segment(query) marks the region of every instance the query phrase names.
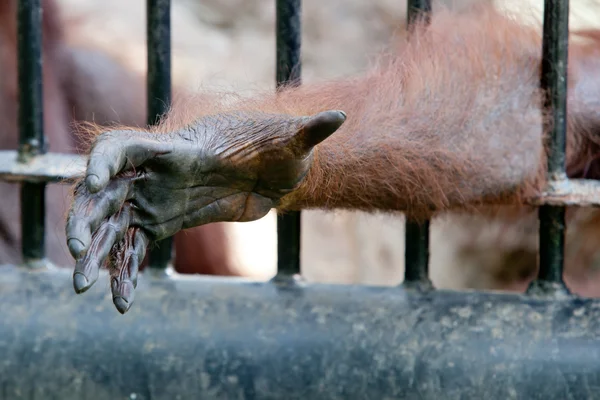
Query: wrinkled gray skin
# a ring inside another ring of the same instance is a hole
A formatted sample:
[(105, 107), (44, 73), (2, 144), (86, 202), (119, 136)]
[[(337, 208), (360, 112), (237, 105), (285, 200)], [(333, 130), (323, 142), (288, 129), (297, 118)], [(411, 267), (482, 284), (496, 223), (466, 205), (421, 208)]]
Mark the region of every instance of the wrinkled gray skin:
[(276, 207), (281, 197), (291, 192), (304, 178), (311, 164), (313, 147), (338, 129), (347, 117), (340, 111), (326, 111), (310, 117), (294, 117), (285, 115), (240, 112), (206, 117), (179, 131), (161, 134), (133, 131), (109, 131), (98, 136), (91, 150), (85, 180), (77, 185), (66, 228), (68, 247), (76, 262), (73, 278), (75, 293), (83, 293), (93, 285), (99, 276), (99, 267), (106, 264), (112, 269), (111, 286), (114, 305), (123, 314), (132, 306), (139, 264), (143, 261), (149, 243), (174, 235), (180, 230), (214, 222), (257, 220)]

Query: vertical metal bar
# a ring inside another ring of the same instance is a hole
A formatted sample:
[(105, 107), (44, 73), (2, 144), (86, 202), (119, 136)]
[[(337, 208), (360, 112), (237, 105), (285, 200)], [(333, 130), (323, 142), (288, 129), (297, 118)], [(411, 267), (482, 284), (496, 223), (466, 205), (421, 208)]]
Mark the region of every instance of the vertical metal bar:
[[(287, 85), (301, 85), (301, 0), (276, 0), (276, 83), (278, 88), (283, 84)], [(288, 275), (300, 273), (301, 212), (289, 212), (277, 216), (278, 254), (278, 274), (284, 274)]]
[[(44, 134), (43, 118), (42, 75), (42, 11), (41, 0), (19, 0), (17, 12), (18, 40), (18, 74), (19, 96), (18, 120), (20, 132), (19, 162), (27, 162), (33, 157), (46, 152), (46, 140)], [(45, 183), (23, 183), (21, 187), (21, 219), (22, 253), (24, 263), (31, 266), (45, 258)]]
[(424, 17), (428, 22), (432, 7), (431, 0), (409, 0), (407, 6), (408, 6), (407, 13), (407, 20), (409, 28), (416, 21), (418, 17)]
[[(565, 166), (567, 99), (568, 42), (569, 24), (569, 0), (545, 0), (543, 39), (543, 53), (541, 86), (547, 93), (545, 106), (552, 111), (552, 119), (548, 128), (548, 179), (562, 179), (566, 177)], [(538, 277), (539, 281), (563, 284), (562, 276), (563, 272), (565, 229), (565, 207), (543, 206), (539, 210), (539, 218), (540, 224), (539, 231), (540, 265)]]
[(422, 223), (406, 222), (405, 233), (405, 267), (404, 282), (425, 282), (429, 281), (428, 272), (429, 250), (429, 220)]
[[(429, 283), (428, 271), (429, 253), (429, 221), (419, 223), (407, 221), (405, 229), (405, 268), (404, 283)], [(416, 22), (418, 18), (426, 18), (427, 22), (432, 9), (431, 0), (409, 0), (408, 3), (407, 15), (408, 29)]]
[[(147, 20), (147, 116), (149, 125), (157, 124), (162, 116), (166, 113), (171, 105), (172, 90), (171, 79), (171, 0), (147, 0), (146, 6)], [(172, 258), (173, 252), (173, 241), (171, 237), (156, 243), (156, 247), (150, 251), (149, 268), (163, 269), (167, 267)]]

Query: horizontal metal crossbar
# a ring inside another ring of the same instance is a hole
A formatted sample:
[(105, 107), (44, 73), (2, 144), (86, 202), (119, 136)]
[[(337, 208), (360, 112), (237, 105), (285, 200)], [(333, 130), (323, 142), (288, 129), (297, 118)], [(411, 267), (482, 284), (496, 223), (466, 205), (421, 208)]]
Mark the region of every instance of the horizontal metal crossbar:
[(0, 180), (15, 182), (57, 182), (68, 181), (84, 175), (87, 157), (77, 155), (58, 153), (47, 153), (40, 155), (31, 157), (26, 163), (19, 162), (17, 151), (5, 151), (0, 151)]
[(564, 180), (550, 181), (547, 189), (539, 198), (530, 200), (528, 204), (539, 206), (543, 205), (562, 206), (567, 206), (596, 207), (600, 206), (600, 181), (585, 179), (562, 179)]
[[(15, 182), (68, 182), (84, 175), (87, 160), (86, 156), (57, 153), (49, 153), (32, 157), (30, 161), (26, 163), (18, 162), (18, 151), (0, 151), (0, 180)], [(571, 206), (600, 206), (600, 182), (595, 180), (577, 179), (566, 179), (549, 183), (547, 190), (538, 198), (528, 200), (528, 204), (538, 206), (542, 205)]]
[(375, 399), (408, 398), (431, 399), (531, 399), (600, 398), (600, 300), (472, 292), (422, 291), (400, 287), (375, 287), (295, 283), (289, 279), (263, 283), (241, 281), (236, 278), (168, 277), (145, 273), (140, 277), (135, 306), (124, 317), (115, 311), (107, 287), (106, 273), (85, 295), (75, 296), (71, 286), (69, 269), (32, 271), (22, 267), (3, 266), (0, 288), (4, 300), (0, 303), (0, 391), (6, 399), (149, 399)]

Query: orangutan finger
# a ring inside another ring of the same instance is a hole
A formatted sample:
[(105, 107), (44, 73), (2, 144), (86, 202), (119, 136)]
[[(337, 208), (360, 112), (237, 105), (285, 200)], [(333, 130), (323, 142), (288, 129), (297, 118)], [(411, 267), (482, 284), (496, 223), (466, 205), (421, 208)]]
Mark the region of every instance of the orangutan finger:
[(130, 228), (121, 242), (117, 251), (116, 264), (112, 270), (111, 285), (111, 289), (113, 297), (113, 302), (118, 311), (123, 314), (129, 310), (133, 304), (137, 282), (139, 267), (144, 259), (149, 240), (146, 234), (140, 228)]
[(96, 194), (90, 194), (87, 190), (84, 184), (80, 182), (76, 188), (74, 200), (70, 210), (66, 226), (66, 232), (68, 248), (73, 257), (78, 260), (85, 254), (91, 244), (93, 234), (101, 223), (108, 217), (118, 211), (123, 205), (127, 197), (130, 186), (130, 182), (126, 180), (113, 180), (104, 191)]
[(75, 292), (79, 294), (88, 290), (98, 279), (100, 267), (104, 264), (111, 250), (115, 243), (121, 240), (127, 230), (131, 216), (130, 207), (126, 205), (119, 213), (115, 214), (101, 224), (99, 228), (93, 236), (88, 250), (84, 257), (77, 261), (73, 275), (73, 284)]
[(172, 144), (167, 141), (159, 141), (153, 140), (149, 134), (145, 132), (127, 131), (115, 131), (113, 132), (107, 132), (99, 136), (94, 146), (91, 151), (86, 174), (86, 186), (91, 193), (97, 193), (106, 187), (111, 179), (119, 173), (131, 168), (137, 167), (146, 161), (160, 154), (165, 154), (172, 151)]

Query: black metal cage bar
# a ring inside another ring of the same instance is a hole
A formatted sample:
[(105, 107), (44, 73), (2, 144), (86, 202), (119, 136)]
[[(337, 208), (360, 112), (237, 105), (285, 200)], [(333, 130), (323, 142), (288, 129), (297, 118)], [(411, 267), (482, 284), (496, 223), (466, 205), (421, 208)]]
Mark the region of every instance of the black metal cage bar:
[(431, 13), (432, 9), (432, 5), (431, 0), (408, 0), (407, 5), (407, 20), (408, 26), (415, 22), (416, 18), (421, 17), (428, 19)]
[[(171, 78), (171, 0), (147, 0), (146, 6), (147, 24), (147, 114), (149, 125), (157, 124), (171, 106), (172, 89)], [(149, 260), (149, 268), (166, 268), (171, 260), (173, 252), (173, 238), (167, 238), (155, 244), (150, 251)]]
[(429, 259), (429, 246), (430, 224), (428, 220), (421, 223), (407, 221), (405, 225), (405, 264), (404, 283), (424, 283), (429, 282), (429, 273), (428, 269)]
[[(284, 86), (301, 85), (301, 0), (276, 0), (276, 84), (278, 88)], [(292, 275), (300, 273), (301, 218), (301, 212), (294, 211), (277, 215), (277, 234), (278, 274)]]
[[(46, 152), (46, 139), (44, 133), (43, 118), (42, 75), (42, 13), (41, 0), (19, 0), (17, 13), (18, 39), (18, 74), (19, 96), (18, 120), (20, 132), (20, 141), (18, 162), (25, 164), (30, 162), (32, 158)], [(46, 184), (42, 182), (33, 183), (24, 181), (21, 186), (21, 216), (22, 254), (24, 262), (31, 266), (44, 259), (45, 255), (45, 192)]]
[[(567, 80), (568, 58), (569, 16), (569, 0), (545, 0), (543, 38), (543, 51), (541, 86), (547, 93), (545, 106), (552, 110), (552, 116), (550, 129), (548, 137), (548, 175), (551, 180), (561, 180), (566, 178), (565, 167), (566, 136), (567, 124)], [(558, 283), (562, 286), (563, 274), (565, 230), (565, 207), (561, 206), (543, 205), (539, 208), (539, 270), (538, 279), (542, 282)]]
[[(404, 283), (424, 283), (429, 282), (428, 272), (429, 256), (429, 245), (430, 225), (429, 221), (420, 222), (407, 221), (405, 227), (405, 266)], [(409, 30), (416, 19), (421, 17), (428, 18), (432, 10), (431, 0), (408, 0), (407, 7), (407, 26)]]

